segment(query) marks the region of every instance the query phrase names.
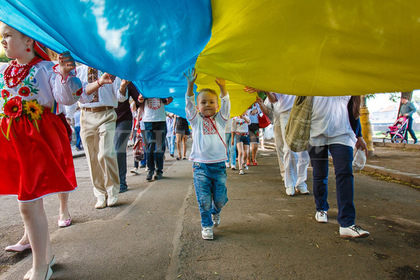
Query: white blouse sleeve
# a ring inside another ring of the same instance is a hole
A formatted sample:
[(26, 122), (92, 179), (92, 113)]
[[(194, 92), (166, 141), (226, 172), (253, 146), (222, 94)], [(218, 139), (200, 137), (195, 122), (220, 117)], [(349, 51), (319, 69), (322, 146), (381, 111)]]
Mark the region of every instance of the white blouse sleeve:
[(54, 98), (58, 103), (65, 105), (72, 105), (78, 101), (87, 100), (88, 102), (92, 100), (93, 97), (87, 96), (86, 92), (82, 86), (82, 83), (79, 78), (75, 76), (75, 73), (71, 73), (65, 80), (60, 72), (59, 73), (58, 65), (54, 65), (52, 73), (49, 81), (53, 92)]

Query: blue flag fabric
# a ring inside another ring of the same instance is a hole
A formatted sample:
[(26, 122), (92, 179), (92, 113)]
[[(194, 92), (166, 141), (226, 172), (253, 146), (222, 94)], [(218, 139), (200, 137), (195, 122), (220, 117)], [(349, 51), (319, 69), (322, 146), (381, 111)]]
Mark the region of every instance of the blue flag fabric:
[(194, 67), (197, 58), (210, 39), (212, 20), (210, 0), (194, 0), (193, 2), (184, 0), (137, 0), (119, 1), (87, 0), (57, 1), (53, 0), (33, 1), (0, 0), (0, 20), (38, 41), (58, 53), (69, 50), (77, 61), (133, 82), (146, 97), (174, 97), (175, 101), (168, 109), (181, 116), (185, 116), (184, 98), (186, 83), (182, 74), (186, 69)]

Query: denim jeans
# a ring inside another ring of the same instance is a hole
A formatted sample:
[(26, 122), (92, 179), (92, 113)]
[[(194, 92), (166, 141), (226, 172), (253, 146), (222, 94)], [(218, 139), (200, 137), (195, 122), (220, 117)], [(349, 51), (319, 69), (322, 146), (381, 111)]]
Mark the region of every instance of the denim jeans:
[(80, 134), (80, 126), (76, 126), (74, 127), (76, 139), (76, 146), (78, 149), (82, 149), (81, 144), (82, 144)]
[(226, 171), (226, 167), (224, 162), (208, 164), (193, 162), (194, 179), (194, 183), (197, 200), (201, 216), (201, 223), (202, 227), (209, 227), (213, 226), (211, 214), (219, 214), (222, 208), (228, 201), (226, 183), (227, 176)]
[(327, 201), (328, 195), (328, 175), (329, 167), (328, 152), (329, 150), (332, 156), (336, 179), (336, 190), (338, 210), (337, 219), (341, 227), (347, 227), (354, 224), (355, 216), (355, 209), (353, 201), (354, 195), (354, 182), (352, 166), (353, 156), (353, 149), (352, 147), (339, 144), (331, 144), (331, 145), (316, 147), (310, 147), (309, 152), (313, 169), (313, 190), (317, 211), (328, 211), (329, 205)]
[(174, 155), (175, 145), (175, 140), (176, 136), (174, 135), (169, 135), (171, 136), (166, 136), (168, 147), (170, 154)]
[(158, 173), (162, 173), (163, 171), (164, 156), (165, 150), (165, 140), (167, 132), (166, 121), (160, 122), (144, 122), (145, 127), (146, 141), (147, 141), (146, 152), (147, 165), (149, 169), (149, 171), (154, 172), (155, 170), (155, 164)]
[(120, 186), (126, 187), (127, 157), (126, 153), (128, 140), (131, 133), (132, 125), (132, 121), (128, 119), (127, 121), (123, 121), (116, 123), (116, 126), (114, 142), (118, 165), (119, 170)]
[(226, 162), (230, 162), (234, 167), (236, 164), (236, 145), (235, 136), (234, 139), (234, 145), (231, 145), (232, 138), (231, 133), (225, 133), (225, 140), (227, 147), (227, 158), (228, 158)]
[(405, 135), (405, 139), (408, 143), (408, 134), (410, 133), (411, 136), (415, 143), (416, 141), (417, 143), (417, 139), (415, 133), (412, 128), (413, 122), (413, 118), (410, 116), (408, 116), (407, 119), (408, 119), (407, 130)]

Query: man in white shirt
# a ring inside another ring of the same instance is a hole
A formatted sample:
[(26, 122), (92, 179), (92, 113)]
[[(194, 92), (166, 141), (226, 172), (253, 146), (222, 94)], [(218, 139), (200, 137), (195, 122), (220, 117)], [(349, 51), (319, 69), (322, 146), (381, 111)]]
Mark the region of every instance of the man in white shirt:
[[(267, 92), (267, 99), (269, 103), (268, 105), (273, 109), (274, 129), (276, 141), (280, 138), (283, 146), (283, 156), (281, 160), (284, 165), (285, 172), (283, 177), (287, 195), (292, 196), (297, 192), (304, 194), (309, 194), (306, 183), (307, 175), (307, 169), (309, 165), (309, 155), (307, 151), (296, 153), (292, 151), (285, 141), (285, 132), (290, 113), (296, 96)], [(260, 100), (260, 106), (264, 112), (265, 107)], [(281, 169), (280, 161), (279, 157), (279, 164)]]
[(117, 203), (120, 186), (117, 159), (114, 145), (114, 141), (117, 115), (114, 108), (118, 106), (118, 102), (123, 102), (127, 97), (127, 86), (129, 82), (87, 66), (83, 65), (77, 68), (77, 75), (83, 83), (83, 90), (89, 93), (92, 92), (93, 98), (92, 102), (81, 104), (81, 114), (80, 118), (81, 128), (81, 136), (88, 161), (89, 169), (94, 191), (97, 201), (95, 208), (100, 209), (109, 206), (113, 206)]

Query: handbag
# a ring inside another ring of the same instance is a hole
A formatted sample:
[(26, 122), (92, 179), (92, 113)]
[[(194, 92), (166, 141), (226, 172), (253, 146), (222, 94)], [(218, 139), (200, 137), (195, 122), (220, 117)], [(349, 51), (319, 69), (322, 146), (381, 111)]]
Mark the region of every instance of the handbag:
[(262, 113), (261, 114), (257, 116), (259, 117), (258, 118), (259, 128), (265, 128), (271, 124), (271, 122), (269, 118), (266, 114)]
[(133, 152), (134, 160), (138, 162), (142, 161), (145, 157), (144, 150), (144, 146), (141, 134), (140, 132), (137, 132), (136, 137), (136, 141), (133, 147)]
[(285, 131), (285, 138), (286, 142), (289, 146), (292, 151), (296, 152), (307, 151), (309, 144), (312, 111), (313, 100), (313, 96), (297, 96), (292, 107), (288, 121)]

